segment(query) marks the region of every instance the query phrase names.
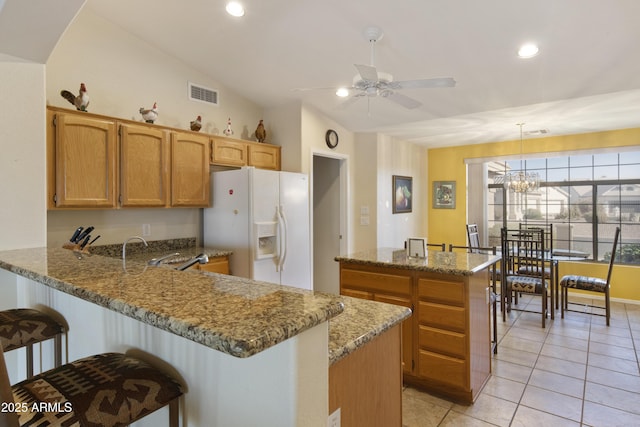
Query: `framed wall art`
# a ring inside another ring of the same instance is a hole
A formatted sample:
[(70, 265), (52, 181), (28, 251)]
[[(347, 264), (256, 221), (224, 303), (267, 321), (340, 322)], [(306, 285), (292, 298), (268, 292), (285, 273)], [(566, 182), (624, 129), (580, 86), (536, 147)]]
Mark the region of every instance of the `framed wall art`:
[(442, 209), (455, 209), (456, 191), (456, 181), (433, 181), (433, 208)]
[(392, 186), (393, 214), (400, 213), (407, 213), (412, 212), (412, 177), (393, 175), (392, 180)]

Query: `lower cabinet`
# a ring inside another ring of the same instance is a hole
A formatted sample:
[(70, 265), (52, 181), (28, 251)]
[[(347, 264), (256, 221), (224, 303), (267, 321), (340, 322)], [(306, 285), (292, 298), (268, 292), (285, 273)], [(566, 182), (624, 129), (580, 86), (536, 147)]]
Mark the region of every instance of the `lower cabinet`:
[[(340, 408), (340, 426), (345, 427), (377, 426), (384, 427), (402, 427), (402, 374), (398, 365), (400, 346), (400, 325), (396, 325), (370, 342), (329, 367), (329, 415)], [(375, 375), (370, 374), (375, 371)]]
[(485, 269), (470, 276), (461, 276), (406, 269), (378, 267), (354, 263), (341, 262), (340, 273), (340, 292), (344, 295), (410, 307), (414, 314), (402, 323), (403, 374), (405, 382), (434, 393), (441, 394), (454, 400), (469, 403), (473, 402), (488, 379), (491, 371), (490, 361), (491, 347), (489, 305), (487, 299), (488, 273)]
[(229, 260), (229, 256), (223, 256), (221, 257), (217, 257), (209, 258), (209, 262), (206, 264), (196, 264), (199, 270), (230, 275)]

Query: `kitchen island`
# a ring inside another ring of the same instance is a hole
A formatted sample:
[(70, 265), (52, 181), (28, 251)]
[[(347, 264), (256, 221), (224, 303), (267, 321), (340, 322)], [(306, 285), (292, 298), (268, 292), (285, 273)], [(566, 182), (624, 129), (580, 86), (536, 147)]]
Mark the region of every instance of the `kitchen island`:
[(380, 248), (334, 258), (340, 263), (340, 289), (342, 295), (394, 304), (411, 308), (415, 315), (402, 323), (403, 374), (405, 382), (458, 401), (469, 403), (473, 402), (488, 379), (491, 371), (490, 357), (491, 349), (490, 324), (490, 280), (488, 268), (501, 259), (493, 255), (435, 251), (429, 251), (426, 258), (408, 258), (404, 249)]
[[(165, 267), (150, 267), (143, 262), (127, 261), (126, 266), (118, 259), (58, 249), (35, 248), (0, 252), (0, 267), (14, 276), (20, 306), (38, 307), (58, 312), (69, 326), (66, 347), (67, 360), (73, 360), (91, 354), (109, 351), (135, 352), (136, 356), (169, 364), (186, 385), (188, 391), (182, 403), (182, 424), (190, 426), (325, 426), (328, 413), (330, 329), (334, 329), (334, 354), (340, 358), (355, 353), (406, 317), (408, 311), (390, 305), (380, 324), (372, 325), (364, 336), (338, 315), (345, 309), (344, 298), (230, 276), (196, 271), (179, 271)], [(166, 414), (152, 414), (137, 425), (163, 425)], [(45, 370), (50, 358), (45, 354), (42, 358)], [(52, 351), (43, 344), (43, 353)], [(329, 321), (335, 319), (334, 327)]]

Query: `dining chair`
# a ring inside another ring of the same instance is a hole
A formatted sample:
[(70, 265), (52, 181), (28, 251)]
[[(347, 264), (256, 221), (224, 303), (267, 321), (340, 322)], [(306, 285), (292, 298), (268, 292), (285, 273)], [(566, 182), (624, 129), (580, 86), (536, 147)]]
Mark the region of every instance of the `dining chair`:
[[(507, 305), (507, 311), (513, 310), (513, 294), (518, 293), (541, 296), (541, 314), (542, 326), (544, 329), (548, 312), (548, 280), (544, 273), (549, 260), (545, 255), (545, 241), (543, 229), (534, 229), (523, 231), (516, 229), (501, 228), (502, 258), (502, 282), (506, 293)], [(514, 304), (518, 304), (517, 298)], [(532, 311), (521, 309), (521, 311)]]
[[(519, 223), (519, 229), (523, 234), (528, 230), (543, 230), (545, 242), (544, 248), (547, 255), (547, 265), (545, 266), (544, 273), (545, 278), (550, 281), (550, 294), (553, 300), (551, 293), (556, 287), (558, 279), (557, 274), (557, 262), (553, 258), (553, 243), (554, 239), (553, 235), (553, 224), (527, 224)], [(557, 309), (558, 304), (557, 299), (557, 291), (555, 297), (555, 304)], [(554, 317), (552, 310), (552, 318)], [(525, 269), (527, 267), (520, 267)]]
[(169, 427), (179, 427), (179, 398), (184, 394), (182, 385), (174, 379), (140, 359), (118, 353), (105, 353), (81, 359), (44, 372), (11, 386), (4, 358), (4, 353), (0, 348), (0, 393), (3, 404), (10, 408), (28, 408), (28, 410), (0, 411), (0, 425), (15, 426), (67, 426), (126, 426), (165, 406), (169, 406)]
[(466, 226), (468, 241), (468, 245), (471, 247), (479, 247), (480, 245), (479, 233), (477, 224), (467, 224)]
[[(561, 307), (561, 318), (564, 318), (564, 311), (577, 311), (568, 309), (568, 289), (574, 289), (589, 292), (604, 294), (605, 306), (606, 325), (610, 327), (610, 286), (613, 267), (615, 260), (620, 232), (620, 227), (616, 227), (606, 279), (596, 277), (575, 275), (564, 275), (560, 281)], [(593, 308), (604, 308), (600, 306), (585, 304), (585, 306)], [(590, 314), (599, 314), (593, 312)]]
[(446, 249), (446, 244), (444, 243), (439, 244), (433, 243), (426, 243), (427, 248), (428, 247), (431, 247), (435, 249), (438, 249), (444, 252)]
[[(498, 294), (497, 289), (497, 284), (499, 281), (498, 275), (499, 273), (495, 262), (490, 267), (490, 280), (491, 290), (490, 301), (492, 308), (492, 350), (494, 354), (498, 354), (497, 323), (497, 300), (501, 297), (502, 293)], [(463, 250), (469, 253), (489, 254), (496, 255), (497, 253), (497, 246), (487, 247), (481, 247), (461, 246), (450, 244), (449, 247), (449, 252), (453, 252), (455, 250)], [(501, 302), (501, 309), (504, 309), (503, 304)]]

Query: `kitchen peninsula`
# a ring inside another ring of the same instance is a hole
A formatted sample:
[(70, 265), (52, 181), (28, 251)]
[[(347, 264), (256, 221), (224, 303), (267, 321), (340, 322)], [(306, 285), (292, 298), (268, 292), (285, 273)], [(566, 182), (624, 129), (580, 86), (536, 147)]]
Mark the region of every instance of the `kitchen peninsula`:
[[(68, 325), (67, 358), (71, 361), (87, 355), (108, 351), (135, 351), (136, 355), (169, 364), (186, 385), (187, 392), (181, 405), (181, 417), (187, 426), (325, 426), (329, 407), (329, 366), (342, 362), (385, 335), (410, 314), (408, 310), (380, 303), (376, 323), (360, 321), (357, 314), (362, 311), (355, 300), (225, 275), (195, 271), (179, 271), (166, 267), (152, 267), (141, 261), (127, 261), (125, 270), (121, 259), (83, 254), (63, 249), (34, 248), (0, 252), (0, 267), (16, 276), (20, 305), (52, 309), (61, 314)], [(139, 425), (163, 425), (166, 414), (159, 413), (146, 418)], [(50, 351), (44, 343), (43, 353)]]
[(415, 315), (404, 321), (402, 327), (403, 367), (404, 381), (455, 400), (469, 403), (473, 402), (488, 379), (491, 371), (490, 356), (491, 347), (490, 328), (490, 287), (488, 267), (499, 261), (500, 257), (492, 255), (435, 251), (429, 250), (426, 258), (408, 258), (404, 249), (381, 248), (334, 258), (340, 263), (340, 291), (342, 295), (390, 303), (411, 308)]

